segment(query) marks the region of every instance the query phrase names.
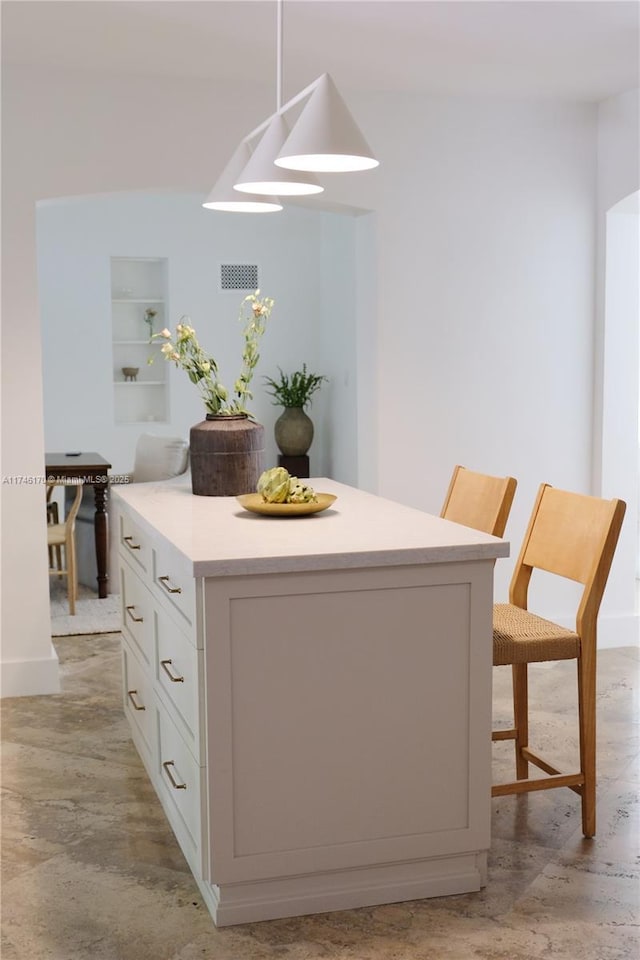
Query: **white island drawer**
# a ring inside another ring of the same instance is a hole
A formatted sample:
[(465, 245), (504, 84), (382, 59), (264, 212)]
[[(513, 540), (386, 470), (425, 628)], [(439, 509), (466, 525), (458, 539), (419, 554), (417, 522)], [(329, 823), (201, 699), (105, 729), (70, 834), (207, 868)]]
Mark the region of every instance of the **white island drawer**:
[(153, 585), (155, 593), (171, 605), (173, 609), (179, 612), (189, 626), (193, 626), (195, 622), (195, 580), (187, 562), (174, 551), (155, 545), (152, 550)]
[(171, 618), (161, 610), (156, 610), (155, 673), (156, 682), (170, 703), (176, 722), (189, 746), (197, 763), (201, 765), (205, 762), (204, 747), (201, 743), (199, 713), (200, 707), (199, 672), (202, 676), (202, 665), (203, 651), (196, 649), (190, 641), (178, 628)]
[(153, 627), (154, 619), (152, 595), (139, 578), (137, 574), (130, 569), (126, 563), (122, 562), (120, 566), (121, 574), (121, 585), (123, 628), (125, 634), (136, 648), (146, 664), (151, 666), (153, 655)]
[(132, 520), (125, 512), (119, 515), (119, 528), (118, 535), (120, 550), (122, 554), (135, 564), (145, 573), (149, 573), (151, 562), (151, 546), (149, 538), (142, 532), (141, 527)]
[(151, 681), (127, 643), (123, 642), (122, 646), (123, 668), (123, 694), (125, 714), (130, 724), (134, 741), (149, 770), (153, 768), (154, 720), (154, 699)]
[(205, 769), (198, 766), (177, 729), (162, 706), (156, 700), (156, 712), (158, 731), (158, 750), (157, 773), (158, 790), (167, 816), (188, 860), (193, 868), (202, 871), (203, 849), (201, 839), (201, 809), (205, 776)]

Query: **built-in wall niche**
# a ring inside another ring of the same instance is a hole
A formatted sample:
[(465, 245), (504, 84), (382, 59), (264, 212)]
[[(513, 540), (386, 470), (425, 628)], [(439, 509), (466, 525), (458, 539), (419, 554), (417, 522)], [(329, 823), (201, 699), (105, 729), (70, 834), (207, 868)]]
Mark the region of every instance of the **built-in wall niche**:
[[(167, 259), (161, 258), (111, 257), (111, 303), (113, 362), (114, 416), (117, 423), (167, 422), (169, 418), (168, 367), (160, 351), (160, 343), (150, 338), (166, 326), (165, 318), (167, 299)], [(148, 362), (151, 355), (155, 358), (152, 364)]]

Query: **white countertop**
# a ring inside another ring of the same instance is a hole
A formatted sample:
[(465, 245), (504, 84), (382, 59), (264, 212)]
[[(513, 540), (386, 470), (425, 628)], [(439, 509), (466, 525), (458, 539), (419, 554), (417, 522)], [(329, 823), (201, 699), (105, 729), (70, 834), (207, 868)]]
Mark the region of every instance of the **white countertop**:
[(136, 522), (165, 538), (189, 561), (194, 577), (258, 574), (490, 559), (509, 556), (508, 542), (325, 478), (312, 478), (308, 481), (316, 491), (335, 494), (337, 499), (331, 508), (318, 514), (294, 518), (279, 518), (248, 513), (234, 498), (193, 496), (189, 474), (172, 481), (135, 484), (110, 488), (117, 506), (120, 500), (134, 510)]

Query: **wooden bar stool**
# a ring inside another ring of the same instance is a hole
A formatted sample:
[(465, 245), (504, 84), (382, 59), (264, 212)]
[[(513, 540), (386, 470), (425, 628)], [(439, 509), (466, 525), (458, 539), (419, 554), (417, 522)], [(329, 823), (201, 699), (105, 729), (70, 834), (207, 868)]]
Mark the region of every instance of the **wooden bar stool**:
[(458, 465), (454, 469), (440, 517), (487, 533), (499, 537), (503, 535), (509, 515), (518, 481), (511, 477), (496, 477), (475, 472)]
[[(492, 786), (493, 797), (566, 786), (582, 796), (582, 831), (587, 839), (595, 835), (596, 745), (596, 680), (597, 616), (616, 547), (626, 507), (622, 500), (606, 500), (559, 490), (542, 483), (511, 581), (508, 604), (494, 605), (494, 665), (512, 665), (514, 724), (512, 729), (492, 732), (492, 740), (514, 739), (517, 780)], [(563, 773), (528, 748), (528, 663), (576, 658), (579, 710), (580, 765), (576, 773)], [(574, 630), (567, 629), (534, 614), (527, 609), (528, 589), (533, 569), (540, 569), (584, 584)], [(547, 777), (528, 779), (529, 762), (545, 772)]]

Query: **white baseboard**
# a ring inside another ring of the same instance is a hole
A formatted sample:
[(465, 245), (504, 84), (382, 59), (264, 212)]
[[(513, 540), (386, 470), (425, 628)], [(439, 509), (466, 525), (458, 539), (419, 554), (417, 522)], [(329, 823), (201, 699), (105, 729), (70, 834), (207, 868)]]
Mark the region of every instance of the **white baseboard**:
[(0, 698), (55, 694), (60, 692), (59, 669), (59, 663), (55, 649), (52, 644), (49, 658), (34, 660), (22, 660), (2, 661), (2, 667), (0, 685)]
[(598, 618), (598, 649), (608, 649), (633, 646), (640, 646), (640, 615), (605, 616)]
[(196, 877), (196, 881), (217, 927), (335, 911), (428, 898), (476, 892), (486, 884), (486, 851), (479, 852), (434, 858), (430, 860), (389, 864), (258, 881), (215, 885)]

